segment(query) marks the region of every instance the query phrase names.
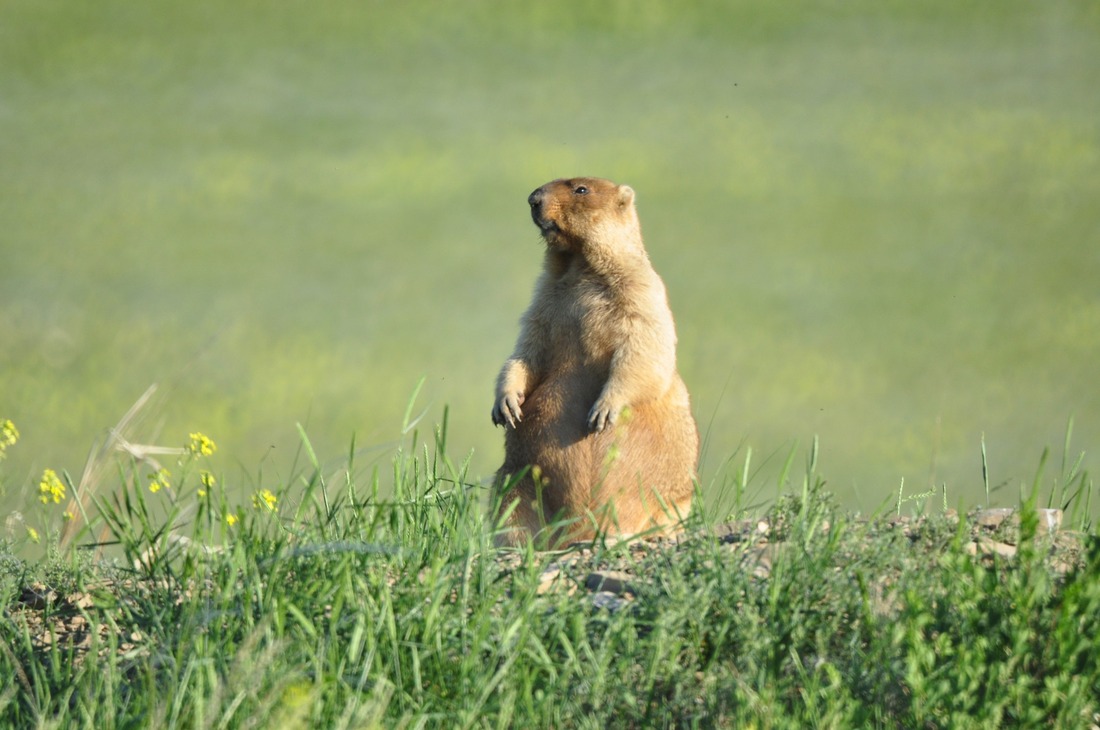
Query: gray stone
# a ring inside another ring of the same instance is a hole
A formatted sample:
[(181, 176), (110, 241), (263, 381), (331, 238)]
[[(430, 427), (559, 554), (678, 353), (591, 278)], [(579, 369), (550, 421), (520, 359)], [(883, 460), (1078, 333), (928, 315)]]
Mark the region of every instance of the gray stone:
[(585, 580), (585, 586), (589, 591), (598, 592), (609, 592), (616, 595), (627, 593), (637, 595), (638, 592), (633, 582), (634, 577), (627, 573), (619, 571), (603, 571), (590, 573)]
[(604, 609), (613, 612), (620, 610), (627, 605), (629, 601), (609, 591), (600, 591), (590, 595), (590, 600), (593, 606), (598, 609)]

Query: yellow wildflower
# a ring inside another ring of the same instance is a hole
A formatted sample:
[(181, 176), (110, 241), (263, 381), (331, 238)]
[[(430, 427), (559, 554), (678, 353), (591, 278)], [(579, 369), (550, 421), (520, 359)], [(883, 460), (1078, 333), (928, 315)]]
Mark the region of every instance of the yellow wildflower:
[(66, 497), (66, 489), (64, 484), (53, 469), (45, 469), (39, 485), (40, 496), (39, 499), (44, 504), (48, 504), (51, 500), (56, 504)]
[(190, 453), (194, 455), (198, 455), (207, 456), (211, 455), (216, 451), (217, 447), (214, 441), (201, 432), (189, 433), (190, 442), (187, 448)]
[(265, 508), (273, 512), (277, 510), (277, 497), (269, 489), (263, 489), (252, 496), (253, 508)]
[(150, 481), (149, 488), (151, 493), (156, 493), (162, 489), (171, 489), (170, 477), (170, 473), (167, 469), (161, 468), (157, 472), (151, 473), (148, 477)]
[(226, 515), (225, 519), (228, 527), (232, 527), (239, 521), (237, 516), (231, 513)]
[(10, 419), (0, 420), (0, 459), (4, 458), (6, 448), (13, 445), (19, 440), (19, 433), (14, 424)]
[(40, 542), (40, 538), (39, 534), (35, 528), (29, 526), (25, 526), (26, 531), (29, 538), (33, 543), (37, 544)]
[(200, 474), (201, 487), (197, 491), (199, 498), (207, 496), (208, 490), (212, 490), (216, 485), (216, 480), (213, 474), (209, 471), (203, 470)]

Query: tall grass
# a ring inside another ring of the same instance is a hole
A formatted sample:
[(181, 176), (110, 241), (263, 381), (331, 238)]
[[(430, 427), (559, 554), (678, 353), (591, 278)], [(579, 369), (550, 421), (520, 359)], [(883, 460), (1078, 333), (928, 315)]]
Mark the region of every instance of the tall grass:
[[(181, 453), (170, 488), (149, 492), (151, 466), (130, 454), (121, 458), (116, 483), (101, 483), (71, 548), (30, 565), (9, 554), (0, 563), (0, 725), (15, 727), (177, 728), (332, 727), (1087, 727), (1100, 708), (1100, 539), (1091, 532), (1078, 534), (1079, 554), (1064, 574), (1047, 559), (1056, 546), (1037, 529), (1035, 489), (1021, 505), (1019, 552), (1013, 561), (970, 556), (968, 524), (936, 513), (904, 530), (841, 511), (818, 472), (815, 442), (802, 473), (767, 511), (737, 508), (770, 524), (769, 545), (711, 534), (726, 515), (696, 513), (679, 543), (610, 544), (550, 553), (494, 550), (483, 488), (469, 480), (467, 464), (448, 457), (448, 417), (427, 433), (408, 409), (402, 441), (387, 468), (359, 469), (354, 442), (345, 461), (326, 467), (302, 431), (302, 466), (284, 481), (253, 485), (253, 498), (235, 502), (224, 476), (202, 482), (203, 455)], [(633, 587), (618, 604), (602, 608), (581, 589), (590, 570), (630, 569)], [(547, 590), (547, 568), (560, 572), (558, 590)]]

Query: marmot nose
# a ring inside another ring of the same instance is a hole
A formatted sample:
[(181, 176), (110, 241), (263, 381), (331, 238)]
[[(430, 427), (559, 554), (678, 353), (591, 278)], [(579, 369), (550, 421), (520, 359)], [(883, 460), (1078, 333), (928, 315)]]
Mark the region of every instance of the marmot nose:
[(528, 198), (528, 202), (530, 207), (534, 208), (540, 205), (543, 197), (543, 191), (541, 187), (531, 193)]

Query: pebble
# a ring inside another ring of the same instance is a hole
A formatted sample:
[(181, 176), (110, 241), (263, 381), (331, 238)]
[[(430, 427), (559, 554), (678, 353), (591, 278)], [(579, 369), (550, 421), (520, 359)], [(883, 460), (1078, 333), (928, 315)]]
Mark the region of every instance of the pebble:
[(631, 582), (635, 577), (622, 571), (591, 572), (585, 579), (585, 586), (588, 590), (596, 592), (607, 592), (617, 595), (622, 595), (626, 593), (637, 595), (637, 587)]
[(594, 608), (607, 610), (613, 613), (621, 609), (627, 605), (629, 601), (609, 591), (599, 591), (590, 595), (589, 599)]
[(1009, 558), (1015, 557), (1017, 549), (1015, 546), (983, 537), (978, 540), (968, 543), (965, 548), (967, 553), (973, 556), (982, 555), (998, 555), (1002, 557)]

